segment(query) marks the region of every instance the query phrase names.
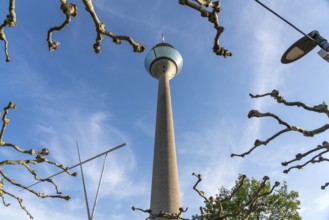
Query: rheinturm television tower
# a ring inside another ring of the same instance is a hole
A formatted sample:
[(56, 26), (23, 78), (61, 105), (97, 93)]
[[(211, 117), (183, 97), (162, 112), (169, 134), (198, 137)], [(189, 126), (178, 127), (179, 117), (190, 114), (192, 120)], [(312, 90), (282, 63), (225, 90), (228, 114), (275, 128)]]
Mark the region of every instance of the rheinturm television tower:
[(172, 45), (165, 43), (163, 38), (162, 42), (153, 47), (147, 55), (145, 59), (145, 66), (150, 75), (158, 80), (158, 93), (157, 106), (156, 125), (154, 151), (153, 168), (152, 182), (151, 201), (150, 207), (153, 213), (159, 213), (161, 210), (167, 213), (178, 213), (180, 206), (180, 193), (178, 173), (175, 141), (171, 99), (170, 86), (169, 81), (179, 73), (183, 65), (183, 60), (180, 54)]

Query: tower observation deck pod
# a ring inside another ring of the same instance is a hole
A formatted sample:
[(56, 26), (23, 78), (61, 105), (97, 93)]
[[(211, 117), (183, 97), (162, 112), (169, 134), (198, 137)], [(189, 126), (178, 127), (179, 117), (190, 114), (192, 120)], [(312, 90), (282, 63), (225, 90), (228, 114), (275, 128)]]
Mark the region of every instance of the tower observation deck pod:
[(171, 72), (170, 79), (176, 76), (181, 70), (183, 65), (183, 61), (182, 57), (178, 51), (170, 44), (166, 43), (162, 42), (164, 43), (160, 43), (153, 47), (147, 55), (144, 62), (145, 66), (145, 67), (152, 77), (159, 79), (163, 74), (169, 70)]
[(183, 60), (179, 52), (170, 44), (162, 42), (154, 46), (147, 55), (144, 62), (146, 70), (150, 73), (150, 75), (158, 80), (158, 94), (157, 101), (156, 126), (154, 147), (153, 168), (152, 180), (151, 201), (150, 208), (154, 214), (160, 213), (161, 210), (167, 213), (179, 213), (180, 203), (180, 192), (176, 154), (176, 149), (174, 131), (170, 87), (169, 81), (179, 73), (183, 65)]

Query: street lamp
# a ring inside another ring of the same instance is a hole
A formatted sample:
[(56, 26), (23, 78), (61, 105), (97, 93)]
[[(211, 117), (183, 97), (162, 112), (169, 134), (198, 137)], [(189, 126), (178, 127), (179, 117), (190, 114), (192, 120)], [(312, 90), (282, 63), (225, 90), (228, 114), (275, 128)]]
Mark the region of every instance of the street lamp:
[(320, 46), (321, 50), (318, 53), (322, 58), (328, 62), (329, 62), (329, 44), (327, 40), (321, 36), (319, 32), (316, 30), (313, 31), (308, 34), (305, 33), (288, 21), (271, 9), (262, 3), (258, 0), (254, 0), (268, 10), (285, 22), (299, 32), (304, 35), (303, 37), (298, 40), (288, 48), (282, 56), (280, 61), (284, 64), (286, 64), (291, 63), (299, 59), (308, 53), (317, 46)]

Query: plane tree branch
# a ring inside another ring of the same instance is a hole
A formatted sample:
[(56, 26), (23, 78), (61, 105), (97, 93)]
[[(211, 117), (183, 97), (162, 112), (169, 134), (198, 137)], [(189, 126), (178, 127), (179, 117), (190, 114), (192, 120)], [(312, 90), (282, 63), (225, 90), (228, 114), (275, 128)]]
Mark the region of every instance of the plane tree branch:
[[(68, 167), (64, 167), (64, 165), (55, 162), (47, 159), (47, 155), (49, 154), (49, 150), (46, 148), (39, 150), (29, 149), (31, 150), (25, 150), (15, 144), (9, 143), (3, 140), (5, 131), (10, 121), (8, 117), (9, 110), (17, 108), (13, 102), (9, 102), (9, 103), (4, 109), (2, 117), (2, 125), (0, 133), (0, 149), (8, 148), (12, 149), (16, 152), (25, 155), (34, 156), (36, 157), (33, 159), (8, 160), (0, 161), (0, 195), (2, 202), (4, 206), (9, 206), (10, 204), (6, 202), (6, 197), (8, 196), (16, 200), (29, 217), (32, 219), (34, 218), (24, 205), (23, 203), (23, 199), (16, 195), (6, 190), (5, 189), (5, 183), (13, 185), (21, 189), (26, 190), (40, 198), (58, 198), (68, 200), (70, 199), (70, 196), (64, 195), (59, 191), (58, 187), (52, 179), (44, 178), (40, 178), (37, 174), (37, 170), (32, 169), (31, 165), (37, 165), (45, 163), (49, 164), (58, 168), (66, 172), (68, 175), (75, 176), (78, 174), (76, 173), (71, 173)], [(51, 184), (55, 189), (56, 193), (51, 195), (36, 191), (16, 181), (5, 172), (5, 168), (11, 166), (15, 166), (17, 165), (23, 166), (26, 169), (28, 173), (34, 177), (34, 179), (40, 182), (47, 182)]]
[(155, 219), (159, 219), (159, 218), (163, 219), (180, 220), (189, 220), (185, 218), (183, 218), (181, 216), (182, 214), (187, 211), (187, 209), (179, 208), (179, 212), (177, 213), (167, 213), (161, 210), (159, 213), (153, 213), (151, 209), (145, 209), (137, 208), (133, 206), (132, 209), (134, 211), (140, 211), (148, 214), (149, 215), (145, 220)]
[[(284, 127), (284, 128), (263, 141), (258, 139), (254, 142), (254, 146), (247, 151), (243, 153), (239, 154), (231, 154), (232, 157), (244, 157), (248, 155), (258, 147), (266, 145), (270, 142), (284, 133), (289, 132), (297, 132), (307, 137), (312, 137), (316, 135), (324, 132), (329, 129), (329, 124), (323, 124), (323, 125), (311, 130), (307, 130), (297, 126), (291, 124), (283, 120), (275, 114), (271, 113), (262, 113), (256, 110), (251, 110), (248, 115), (248, 118), (252, 118), (256, 117), (258, 118), (269, 117), (275, 120)], [(303, 153), (298, 153), (293, 160), (282, 162), (282, 166), (290, 166), (282, 172), (287, 173), (294, 169), (303, 169), (306, 165), (324, 162), (328, 162), (329, 160), (325, 155), (329, 152), (329, 144), (325, 140), (322, 144), (315, 147)], [(307, 111), (323, 114), (329, 117), (329, 112), (327, 104), (324, 102), (318, 105), (312, 106), (307, 105), (304, 103), (299, 101), (291, 102), (286, 100), (281, 96), (277, 90), (273, 90), (272, 92), (258, 95), (249, 94), (251, 98), (260, 98), (269, 96), (271, 97), (278, 102), (277, 103), (285, 105), (285, 106), (300, 107)], [(291, 165), (294, 163), (302, 160), (303, 158), (307, 161), (301, 164)], [(329, 182), (320, 187), (324, 190), (329, 184)]]
[(4, 50), (6, 58), (6, 62), (10, 62), (10, 59), (8, 51), (8, 41), (6, 38), (6, 36), (4, 30), (5, 27), (15, 27), (16, 25), (16, 21), (15, 4), (15, 0), (9, 0), (9, 11), (5, 19), (1, 25), (0, 23), (0, 40), (3, 41), (4, 41)]
[(57, 41), (54, 42), (52, 39), (52, 35), (54, 31), (60, 31), (66, 27), (70, 22), (71, 24), (71, 17), (76, 17), (78, 14), (78, 10), (76, 5), (71, 3), (69, 3), (65, 0), (61, 0), (61, 4), (60, 8), (64, 14), (65, 15), (65, 19), (63, 23), (60, 26), (56, 26), (49, 29), (47, 35), (47, 39), (49, 51), (53, 51), (56, 50), (60, 43)]
[(286, 100), (281, 96), (280, 95), (278, 90), (273, 90), (272, 92), (263, 94), (264, 95), (257, 95), (249, 94), (251, 98), (258, 98), (268, 96), (272, 97), (275, 100), (280, 104), (282, 104), (288, 106), (293, 106), (300, 107), (306, 110), (316, 112), (326, 114), (328, 118), (329, 116), (329, 112), (327, 104), (324, 102), (318, 105), (312, 107), (307, 105), (300, 101), (290, 102)]
[(222, 56), (225, 58), (231, 56), (233, 54), (219, 44), (219, 39), (224, 30), (224, 27), (220, 26), (219, 21), (218, 15), (222, 9), (219, 1), (205, 0), (179, 0), (179, 4), (188, 6), (189, 7), (195, 10), (199, 11), (202, 17), (207, 17), (209, 22), (212, 23), (216, 32), (214, 40), (213, 52), (217, 55)]
[[(216, 33), (214, 39), (213, 52), (217, 55), (225, 57), (230, 57), (232, 53), (220, 45), (219, 39), (224, 30), (219, 21), (219, 14), (222, 10), (220, 1), (204, 0), (179, 0), (179, 4), (188, 6), (193, 9), (199, 11), (202, 17), (207, 17), (209, 22), (212, 23)], [(133, 47), (133, 52), (141, 52), (145, 51), (145, 47), (140, 43), (136, 42), (132, 37), (123, 35), (118, 35), (106, 29), (105, 25), (99, 18), (95, 10), (94, 5), (92, 0), (81, 0), (86, 10), (89, 14), (95, 26), (96, 37), (95, 42), (93, 45), (94, 50), (97, 54), (101, 52), (101, 44), (105, 37), (111, 38), (114, 43), (119, 44), (123, 41), (125, 41)], [(69, 2), (69, 0), (60, 0), (60, 9), (65, 16), (64, 21), (57, 26), (49, 28), (47, 35), (48, 51), (53, 51), (57, 49), (60, 44), (60, 42), (53, 40), (53, 34), (55, 31), (59, 32), (68, 26), (72, 22), (72, 17), (76, 17), (78, 14), (78, 10), (77, 5)], [(8, 42), (4, 30), (5, 27), (16, 27), (15, 0), (9, 0), (9, 12), (2, 24), (0, 24), (0, 40), (4, 41), (4, 48), (7, 62), (11, 62), (8, 51)]]
[[(92, 0), (81, 0), (86, 10), (90, 15), (93, 21), (95, 26), (96, 38), (95, 42), (93, 46), (95, 53), (101, 53), (101, 43), (105, 36), (111, 38), (114, 43), (119, 44), (123, 41), (128, 42), (133, 48), (133, 52), (141, 52), (145, 51), (145, 47), (140, 43), (136, 42), (132, 37), (128, 36), (121, 35), (117, 35), (111, 32), (105, 28), (105, 24), (99, 19), (95, 10)], [(60, 0), (60, 9), (65, 16), (64, 21), (58, 26), (50, 27), (47, 33), (47, 37), (48, 47), (49, 51), (53, 51), (57, 49), (61, 42), (53, 41), (53, 33), (56, 31), (61, 31), (71, 23), (72, 17), (76, 17), (78, 14), (78, 9), (76, 4), (70, 3), (66, 0)], [(6, 58), (6, 62), (10, 62), (10, 59), (8, 51), (8, 41), (5, 34), (4, 29), (6, 27), (16, 27), (15, 0), (9, 0), (9, 12), (2, 24), (0, 24), (0, 40), (4, 41), (5, 46), (4, 46)]]
[(104, 23), (100, 21), (94, 9), (92, 0), (82, 0), (84, 4), (87, 11), (88, 11), (92, 18), (94, 22), (96, 29), (96, 41), (93, 47), (94, 47), (95, 53), (99, 53), (101, 51), (101, 47), (100, 45), (103, 40), (103, 35), (107, 36), (111, 38), (112, 38), (113, 42), (117, 44), (121, 44), (122, 41), (126, 41), (133, 47), (133, 51), (136, 52), (141, 52), (145, 51), (145, 47), (141, 44), (134, 41), (132, 37), (126, 36), (120, 36), (113, 33), (107, 30), (106, 31), (105, 25)]

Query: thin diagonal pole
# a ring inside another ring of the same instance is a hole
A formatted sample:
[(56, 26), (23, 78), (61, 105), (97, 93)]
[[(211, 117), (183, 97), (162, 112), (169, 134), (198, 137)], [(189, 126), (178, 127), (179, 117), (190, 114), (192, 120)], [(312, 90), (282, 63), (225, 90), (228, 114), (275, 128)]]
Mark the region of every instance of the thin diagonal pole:
[[(126, 146), (126, 143), (124, 143), (122, 144), (117, 146), (102, 153), (88, 159), (82, 162), (77, 164), (70, 167), (69, 168), (70, 170), (78, 166), (93, 160), (101, 156), (109, 153), (125, 146)], [(49, 179), (58, 175), (66, 171), (61, 171), (48, 177), (45, 179)], [(40, 183), (40, 182), (41, 181), (37, 182), (27, 187), (28, 188), (32, 187)], [(24, 189), (20, 189), (22, 190), (18, 190), (21, 191), (26, 190)]]
[(95, 198), (94, 204), (91, 216), (91, 220), (95, 219), (94, 218), (94, 216), (95, 212), (98, 199), (99, 194), (102, 181), (104, 170), (105, 169), (107, 156), (109, 154), (105, 154), (104, 159), (103, 165), (100, 178), (98, 186), (97, 191)]
[(90, 214), (89, 204), (87, 195), (85, 182), (83, 170), (81, 162), (80, 151), (79, 152), (78, 142), (76, 141), (77, 150), (79, 159), (80, 167), (80, 168), (82, 179), (83, 186), (85, 199), (87, 212), (88, 216), (88, 220), (92, 220), (92, 218)]
[(305, 36), (306, 36), (313, 41), (314, 41), (314, 39), (298, 28), (290, 22), (274, 11), (264, 4), (258, 0), (254, 0), (258, 3), (272, 13), (278, 17), (293, 28)]

